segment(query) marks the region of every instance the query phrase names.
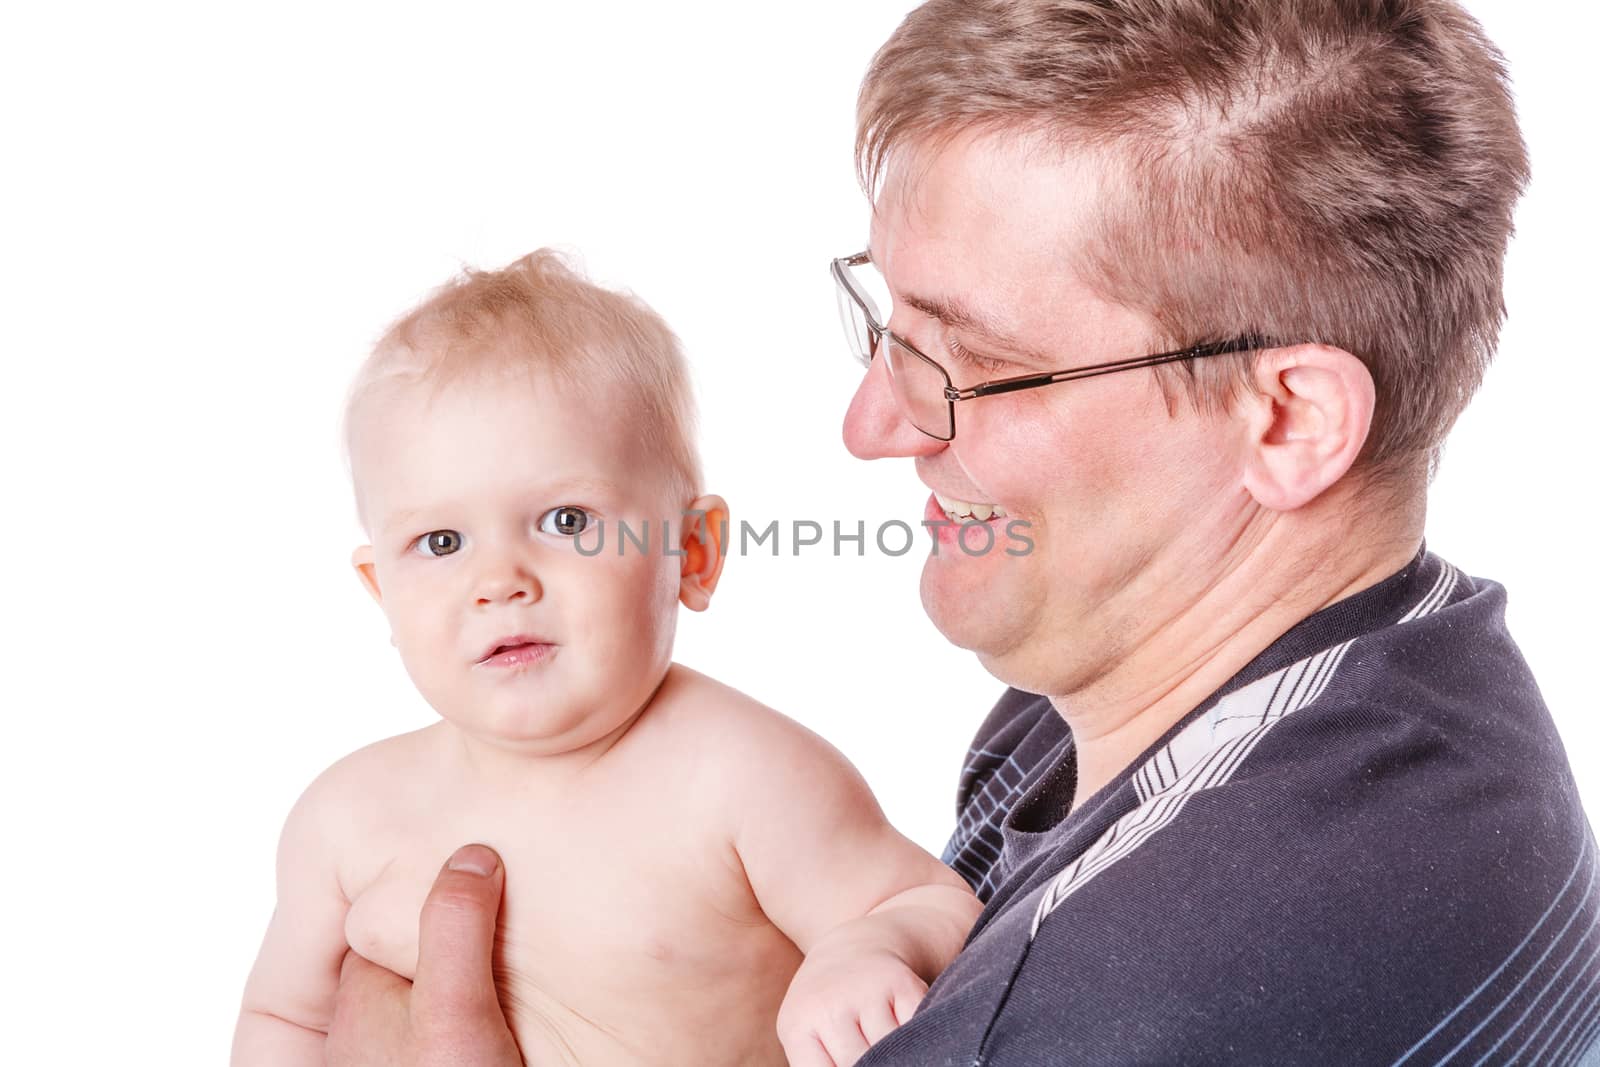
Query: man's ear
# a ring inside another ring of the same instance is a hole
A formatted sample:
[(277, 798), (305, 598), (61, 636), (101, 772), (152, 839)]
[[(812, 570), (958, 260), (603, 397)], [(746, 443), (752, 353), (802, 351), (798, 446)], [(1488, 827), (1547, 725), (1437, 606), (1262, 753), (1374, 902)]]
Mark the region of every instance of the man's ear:
[(382, 606), (382, 595), (375, 569), (373, 547), (369, 544), (357, 547), (352, 553), (351, 562), (362, 584), (377, 603)]
[(1370, 431), (1375, 404), (1375, 389), (1371, 373), (1356, 356), (1333, 346), (1305, 344), (1266, 350), (1258, 355), (1253, 373), (1254, 397), (1245, 406), (1249, 413), (1244, 487), (1263, 507), (1289, 512), (1310, 502), (1344, 476), (1358, 457)]
[(679, 598), (684, 605), (695, 612), (705, 610), (717, 585), (726, 557), (729, 512), (725, 500), (716, 494), (697, 497), (683, 512), (683, 530), (679, 548), (683, 552)]

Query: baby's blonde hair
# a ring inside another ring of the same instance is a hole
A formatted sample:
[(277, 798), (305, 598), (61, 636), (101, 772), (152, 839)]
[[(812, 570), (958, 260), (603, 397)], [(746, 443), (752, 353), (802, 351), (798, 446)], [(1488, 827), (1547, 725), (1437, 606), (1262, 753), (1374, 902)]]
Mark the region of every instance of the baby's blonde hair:
[(516, 381), (573, 391), (586, 401), (632, 411), (637, 432), (674, 481), (674, 498), (685, 505), (700, 493), (701, 469), (694, 444), (695, 410), (687, 367), (677, 338), (659, 315), (633, 295), (603, 288), (587, 280), (552, 249), (539, 249), (494, 272), (467, 268), (388, 328), (358, 371), (345, 403), (343, 438), (347, 457), (351, 457), (362, 410), (386, 387), (420, 385), (435, 391), (465, 380)]

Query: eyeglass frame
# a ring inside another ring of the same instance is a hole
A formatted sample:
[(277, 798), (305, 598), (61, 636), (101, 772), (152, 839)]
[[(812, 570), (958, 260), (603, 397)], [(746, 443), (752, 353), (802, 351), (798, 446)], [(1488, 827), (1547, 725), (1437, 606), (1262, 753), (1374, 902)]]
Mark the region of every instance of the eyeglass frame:
[(856, 284), (847, 269), (872, 263), (869, 250), (831, 260), (831, 272), (837, 286), (859, 307), (872, 338), (871, 354), (862, 362), (869, 367), (885, 337), (935, 369), (945, 382), (943, 394), (947, 404), (950, 433), (948, 438), (932, 433), (908, 419), (918, 431), (936, 440), (948, 442), (955, 437), (954, 403), (962, 401), (1025, 390), (1047, 385), (1197, 358), (1256, 350), (1272, 346), (1264, 338), (1244, 335), (1225, 341), (1199, 344), (1183, 349), (1051, 372), (1033, 373), (986, 381), (963, 389), (955, 389), (946, 368), (877, 320), (868, 297)]

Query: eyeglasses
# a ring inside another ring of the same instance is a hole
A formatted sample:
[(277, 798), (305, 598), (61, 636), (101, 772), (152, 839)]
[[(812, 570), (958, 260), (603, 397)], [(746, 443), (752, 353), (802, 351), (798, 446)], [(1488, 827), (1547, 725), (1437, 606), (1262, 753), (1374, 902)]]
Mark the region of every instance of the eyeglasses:
[(984, 382), (959, 390), (941, 365), (886, 328), (873, 301), (853, 275), (851, 270), (871, 263), (869, 251), (833, 260), (831, 266), (842, 323), (854, 355), (867, 368), (881, 350), (886, 356), (891, 388), (903, 412), (919, 431), (941, 441), (954, 440), (954, 406), (957, 402), (1179, 361), (1264, 348), (1269, 344), (1259, 337), (1241, 337), (1221, 342), (1195, 345), (1190, 348), (1052, 372), (1015, 376)]

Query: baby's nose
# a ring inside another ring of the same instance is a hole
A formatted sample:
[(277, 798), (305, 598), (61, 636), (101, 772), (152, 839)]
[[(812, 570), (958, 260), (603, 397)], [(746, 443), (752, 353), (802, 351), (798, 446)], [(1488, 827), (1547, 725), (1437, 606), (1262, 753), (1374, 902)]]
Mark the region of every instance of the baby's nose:
[(476, 602), (478, 606), (483, 607), (502, 602), (534, 602), (541, 598), (542, 589), (536, 577), (527, 569), (519, 565), (500, 567), (493, 573), (484, 576), (478, 584)]

